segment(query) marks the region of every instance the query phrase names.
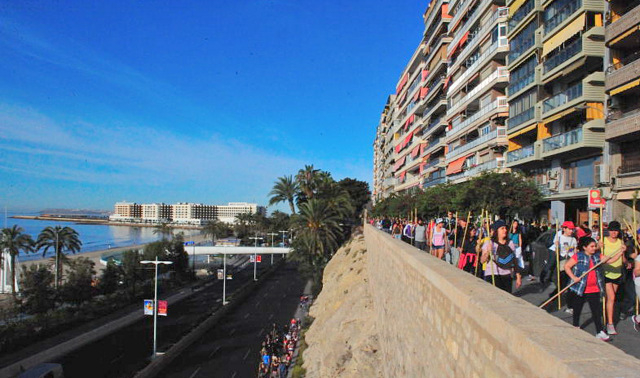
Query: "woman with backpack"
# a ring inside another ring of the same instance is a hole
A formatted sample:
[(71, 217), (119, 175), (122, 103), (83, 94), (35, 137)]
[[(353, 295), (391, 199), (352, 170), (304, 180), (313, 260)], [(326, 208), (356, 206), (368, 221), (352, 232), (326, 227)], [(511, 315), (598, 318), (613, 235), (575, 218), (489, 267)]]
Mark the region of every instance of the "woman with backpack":
[(493, 234), (490, 240), (487, 240), (482, 247), (481, 263), (486, 264), (484, 272), (485, 280), (490, 283), (499, 288), (510, 293), (512, 292), (513, 274), (515, 271), (516, 281), (516, 288), (521, 287), (521, 274), (517, 262), (514, 243), (508, 239), (508, 232), (506, 223), (502, 220), (498, 220), (493, 225)]
[(602, 308), (600, 303), (600, 299), (604, 293), (605, 289), (605, 280), (602, 267), (598, 267), (581, 279), (579, 278), (590, 269), (602, 261), (606, 261), (610, 258), (597, 252), (597, 245), (595, 240), (591, 237), (585, 236), (580, 239), (578, 246), (578, 252), (573, 255), (565, 264), (564, 270), (567, 275), (572, 281), (578, 283), (570, 287), (572, 296), (573, 320), (573, 324), (576, 328), (580, 326), (580, 315), (585, 302), (587, 302), (591, 310), (593, 322), (596, 328), (596, 337), (601, 340), (606, 341), (610, 340), (609, 336), (604, 331), (602, 320)]

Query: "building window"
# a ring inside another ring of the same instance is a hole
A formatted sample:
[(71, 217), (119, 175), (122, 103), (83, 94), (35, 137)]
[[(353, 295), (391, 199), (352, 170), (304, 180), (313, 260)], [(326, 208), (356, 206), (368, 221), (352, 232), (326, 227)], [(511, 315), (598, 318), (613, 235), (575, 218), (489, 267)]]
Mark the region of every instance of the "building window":
[(595, 178), (600, 175), (595, 171), (600, 169), (601, 156), (597, 156), (572, 162), (567, 165), (564, 169), (565, 179), (565, 189), (585, 188), (595, 186)]
[(640, 149), (637, 147), (640, 140), (636, 140), (620, 143), (621, 164), (620, 173), (640, 172)]

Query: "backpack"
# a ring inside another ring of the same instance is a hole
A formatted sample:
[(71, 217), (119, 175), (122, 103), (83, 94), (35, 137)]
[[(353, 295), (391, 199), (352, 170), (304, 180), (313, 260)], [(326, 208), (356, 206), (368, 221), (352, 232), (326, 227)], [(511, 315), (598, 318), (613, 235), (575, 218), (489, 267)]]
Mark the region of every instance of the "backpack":
[(501, 244), (497, 243), (497, 247), (495, 255), (495, 261), (496, 265), (500, 268), (509, 270), (514, 269), (519, 270), (519, 265), (518, 267), (516, 256), (514, 252), (508, 244)]

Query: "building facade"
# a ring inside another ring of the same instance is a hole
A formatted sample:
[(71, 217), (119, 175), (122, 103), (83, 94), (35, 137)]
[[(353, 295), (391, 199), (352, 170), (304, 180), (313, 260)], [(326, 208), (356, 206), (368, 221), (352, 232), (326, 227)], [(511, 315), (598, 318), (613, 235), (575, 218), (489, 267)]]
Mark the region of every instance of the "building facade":
[(264, 206), (260, 206), (254, 203), (238, 202), (231, 202), (226, 205), (220, 205), (216, 206), (217, 210), (217, 219), (222, 222), (230, 224), (236, 223), (236, 217), (240, 214), (246, 213), (251, 214), (257, 214), (266, 215), (266, 209)]
[(611, 0), (608, 4), (604, 42), (608, 49), (605, 79), (605, 91), (608, 96), (605, 138), (608, 143), (610, 161), (606, 164), (611, 193), (607, 193), (612, 199), (612, 209), (613, 213), (628, 220), (632, 220), (631, 211), (634, 194), (640, 189), (640, 110), (640, 32), (640, 0)]
[(156, 224), (168, 222), (169, 223), (183, 225), (194, 225), (199, 226), (215, 220), (231, 224), (235, 223), (237, 215), (244, 213), (260, 214), (266, 216), (266, 208), (253, 203), (240, 202), (232, 203), (228, 203), (228, 205), (209, 205), (198, 203), (179, 203), (168, 205), (163, 203), (143, 204), (139, 204), (126, 202), (117, 202), (114, 208), (114, 214), (110, 216), (110, 220), (115, 222), (146, 223)]
[(142, 216), (142, 207), (140, 204), (129, 202), (123, 201), (121, 202), (117, 202), (114, 207), (114, 213), (108, 218), (112, 221), (123, 222), (139, 222)]
[(155, 203), (151, 204), (141, 204), (141, 217), (143, 222), (148, 223), (152, 223), (157, 224), (170, 222), (171, 218), (171, 206), (167, 204), (161, 203)]

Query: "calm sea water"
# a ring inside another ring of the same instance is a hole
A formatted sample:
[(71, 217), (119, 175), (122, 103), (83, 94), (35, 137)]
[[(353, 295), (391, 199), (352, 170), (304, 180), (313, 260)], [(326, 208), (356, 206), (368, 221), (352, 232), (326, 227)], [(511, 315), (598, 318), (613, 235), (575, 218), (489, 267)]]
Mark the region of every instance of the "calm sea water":
[[(93, 225), (79, 224), (71, 222), (19, 219), (11, 218), (13, 214), (10, 212), (7, 214), (6, 225), (11, 228), (14, 224), (21, 227), (35, 239), (44, 228), (50, 226), (69, 226), (77, 231), (82, 242), (82, 248), (80, 253), (146, 243), (159, 240), (162, 236), (153, 234), (153, 228), (147, 227), (114, 226), (108, 225)], [(20, 261), (42, 258), (42, 252), (33, 254), (21, 255)], [(185, 230), (181, 229), (177, 232), (184, 232), (186, 240), (189, 236), (201, 234), (199, 230)], [(3, 210), (0, 215), (0, 227), (5, 227), (5, 215)], [(40, 215), (38, 214), (20, 213), (14, 215)], [(53, 255), (53, 252), (49, 252), (47, 256)]]

